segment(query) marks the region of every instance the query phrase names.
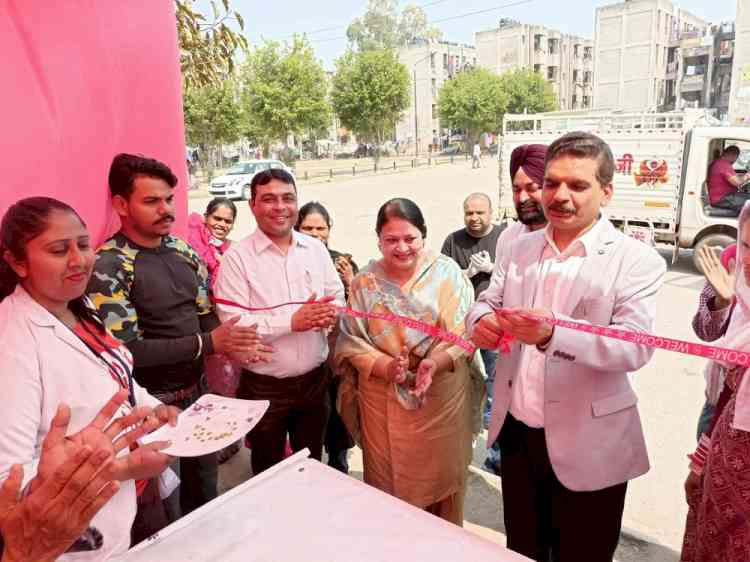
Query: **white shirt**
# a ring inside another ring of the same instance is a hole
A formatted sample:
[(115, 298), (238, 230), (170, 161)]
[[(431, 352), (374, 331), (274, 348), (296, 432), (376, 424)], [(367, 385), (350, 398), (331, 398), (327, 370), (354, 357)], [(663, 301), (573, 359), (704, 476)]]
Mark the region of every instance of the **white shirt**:
[[(560, 309), (570, 294), (584, 260), (590, 255), (597, 240), (602, 221), (600, 219), (595, 225), (571, 243), (564, 252), (560, 252), (554, 242), (550, 224), (545, 229), (546, 244), (539, 261), (539, 272), (532, 307), (554, 311)], [(517, 377), (514, 382), (511, 396), (510, 411), (514, 417), (528, 426), (536, 428), (544, 427), (544, 405), (545, 355), (532, 346), (523, 346)]]
[[(24, 471), (24, 486), (36, 476), (43, 441), (49, 430), (59, 404), (65, 403), (70, 407), (71, 415), (68, 434), (76, 433), (91, 422), (105, 404), (121, 387), (111, 376), (107, 365), (98, 357), (69, 329), (48, 311), (31, 298), (23, 288), (17, 287), (14, 293), (0, 303), (0, 382), (3, 400), (0, 410), (0, 482), (4, 480), (13, 464), (21, 464)], [(62, 562), (98, 562), (123, 553), (129, 548), (131, 527), (136, 513), (136, 496), (134, 480), (120, 482), (120, 489), (95, 516), (90, 524), (102, 533), (104, 542), (101, 549), (89, 552), (65, 554), (56, 559)], [(160, 403), (134, 382), (137, 404), (154, 407)], [(122, 406), (116, 416), (128, 413), (129, 407)], [(129, 354), (123, 345), (122, 353)]]
[[(260, 229), (256, 229), (254, 233), (243, 240), (232, 245), (222, 261), (214, 291), (215, 296), (250, 308), (263, 308), (294, 301), (307, 301), (314, 292), (318, 299), (327, 296), (335, 296), (334, 305), (344, 305), (344, 288), (326, 248), (321, 242), (309, 236), (293, 231), (293, 241), (285, 255)], [(285, 306), (268, 311), (253, 313), (234, 307), (219, 304), (216, 308), (222, 322), (239, 314), (242, 318), (240, 325), (256, 324), (265, 341), (276, 349), (269, 363), (258, 362), (247, 365), (252, 372), (281, 378), (298, 376), (313, 370), (326, 360), (328, 353), (326, 331), (291, 332), (291, 317), (302, 305)]]

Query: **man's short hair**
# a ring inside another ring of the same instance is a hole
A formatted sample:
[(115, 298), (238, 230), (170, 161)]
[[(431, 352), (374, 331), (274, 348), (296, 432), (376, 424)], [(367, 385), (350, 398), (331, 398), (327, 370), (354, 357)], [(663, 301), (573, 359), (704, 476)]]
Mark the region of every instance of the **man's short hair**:
[(111, 197), (118, 195), (128, 200), (132, 193), (135, 179), (139, 176), (145, 176), (164, 180), (172, 189), (177, 185), (178, 179), (167, 165), (157, 160), (138, 155), (122, 153), (115, 156), (110, 167), (108, 180)]
[(466, 197), (463, 203), (465, 207), (471, 199), (484, 199), (488, 204), (490, 211), (492, 208), (492, 203), (491, 199), (487, 194), (480, 192), (475, 192)]
[(254, 200), (256, 196), (258, 186), (263, 186), (269, 183), (274, 179), (293, 186), (296, 193), (296, 184), (293, 176), (285, 170), (281, 169), (270, 169), (259, 172), (252, 178), (250, 186), (251, 188), (251, 199)]
[(597, 136), (586, 132), (575, 131), (564, 135), (553, 142), (548, 148), (545, 160), (545, 168), (554, 160), (564, 156), (571, 156), (579, 158), (592, 159), (597, 161), (597, 167), (596, 176), (597, 180), (602, 186), (612, 184), (615, 168), (614, 158), (610, 148), (607, 143)]
[(726, 147), (725, 146), (724, 152), (723, 150), (722, 156), (729, 154), (732, 154), (737, 157), (740, 155), (740, 149), (735, 145), (731, 145)]

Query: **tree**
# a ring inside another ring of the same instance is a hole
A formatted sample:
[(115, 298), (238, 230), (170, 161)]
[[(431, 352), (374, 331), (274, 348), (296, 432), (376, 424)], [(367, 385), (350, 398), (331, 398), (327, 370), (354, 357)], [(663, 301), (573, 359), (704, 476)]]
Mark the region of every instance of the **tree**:
[[(233, 80), (228, 80), (218, 85), (211, 84), (200, 88), (186, 88), (183, 95), (183, 107), (187, 144), (200, 146), (203, 152), (207, 154), (224, 144), (232, 143), (240, 138), (242, 131), (242, 112), (237, 99), (238, 97), (236, 85)], [(211, 171), (213, 162), (209, 156), (206, 163)]]
[(502, 88), (508, 98), (507, 113), (535, 113), (553, 111), (559, 107), (550, 83), (539, 73), (530, 69), (517, 69), (503, 74), (500, 78)]
[[(180, 51), (180, 63), (184, 85), (189, 88), (198, 88), (212, 84), (217, 84), (228, 76), (232, 75), (235, 66), (234, 55), (237, 50), (247, 51), (247, 40), (241, 33), (244, 28), (244, 21), (239, 13), (230, 9), (228, 0), (222, 0), (222, 10), (215, 0), (209, 0), (213, 18), (209, 19), (193, 8), (195, 0), (175, 0), (176, 18)], [(226, 24), (233, 20), (239, 28), (240, 32), (235, 31)]]
[(354, 52), (350, 50), (336, 61), (336, 71), (333, 78), (331, 98), (333, 107), (343, 126), (353, 132), (361, 139), (381, 144), (394, 129), (396, 124), (409, 104), (409, 76), (407, 68), (399, 62), (395, 53), (389, 50)]
[(186, 89), (183, 97), (186, 134), (188, 144), (211, 147), (236, 141), (241, 136), (242, 128), (242, 113), (237, 98), (235, 82), (228, 80), (219, 85), (211, 85), (200, 88)]
[(354, 20), (347, 29), (347, 36), (349, 40), (359, 51), (391, 49), (419, 40), (439, 39), (443, 34), (436, 28), (427, 25), (427, 18), (422, 8), (412, 5), (406, 7), (400, 15), (398, 9), (398, 0), (369, 0), (367, 9), (364, 15)]
[(502, 87), (502, 82), (500, 77), (482, 68), (471, 68), (457, 73), (454, 78), (444, 83), (438, 94), (438, 107), (441, 126), (465, 130), (467, 143), (477, 139), (482, 132), (499, 132), (503, 115), (508, 107), (508, 97)]
[(274, 140), (282, 140), (286, 145), (289, 134), (298, 135), (327, 128), (331, 120), (330, 106), (327, 97), (327, 77), (321, 65), (315, 58), (312, 48), (303, 38), (295, 37), (291, 43), (283, 45), (277, 42), (267, 42), (250, 53), (242, 69), (242, 105), (247, 117), (245, 125), (249, 137), (264, 146)]

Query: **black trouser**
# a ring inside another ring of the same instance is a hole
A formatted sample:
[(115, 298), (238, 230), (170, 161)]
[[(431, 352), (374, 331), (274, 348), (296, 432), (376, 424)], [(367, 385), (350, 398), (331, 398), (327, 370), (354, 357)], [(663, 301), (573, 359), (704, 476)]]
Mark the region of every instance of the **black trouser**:
[(597, 491), (579, 492), (568, 490), (558, 480), (550, 463), (543, 429), (531, 429), (508, 413), (499, 438), (502, 458), (501, 468), (504, 515), (508, 548), (539, 562), (611, 562), (619, 539), (627, 482)]
[(323, 441), (330, 408), (328, 391), (329, 379), (326, 367), (322, 365), (307, 373), (296, 377), (280, 378), (243, 371), (237, 391), (237, 398), (252, 400), (270, 400), (269, 409), (249, 434), (252, 451), (251, 460), (253, 474), (256, 475), (283, 460), (287, 433), (289, 436), (292, 449), (296, 452), (305, 448), (309, 448), (312, 458), (321, 460)]
[[(170, 521), (174, 521), (216, 498), (218, 494), (218, 464), (216, 453), (194, 457), (182, 457), (171, 466), (180, 478), (180, 487), (165, 502), (165, 507)], [(199, 384), (194, 393), (187, 397), (174, 401), (156, 392), (156, 397), (162, 399), (164, 403), (176, 406), (182, 410), (189, 408), (204, 393)]]
[(348, 475), (349, 468), (347, 454), (349, 449), (354, 446), (354, 442), (336, 409), (336, 404), (339, 382), (339, 377), (332, 378), (329, 391), (331, 403), (331, 409), (325, 436), (325, 446), (328, 456), (328, 465)]

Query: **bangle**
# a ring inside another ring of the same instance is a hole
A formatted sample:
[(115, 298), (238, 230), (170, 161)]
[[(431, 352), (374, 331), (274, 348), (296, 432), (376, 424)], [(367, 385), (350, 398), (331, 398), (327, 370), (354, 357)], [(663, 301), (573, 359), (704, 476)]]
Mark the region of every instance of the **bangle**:
[(198, 349), (196, 354), (193, 359), (193, 361), (197, 360), (201, 355), (203, 350), (203, 342), (201, 334), (196, 334), (196, 335), (198, 342)]

